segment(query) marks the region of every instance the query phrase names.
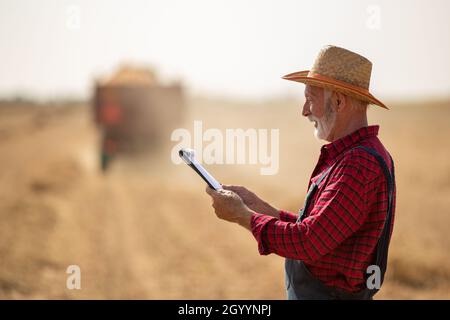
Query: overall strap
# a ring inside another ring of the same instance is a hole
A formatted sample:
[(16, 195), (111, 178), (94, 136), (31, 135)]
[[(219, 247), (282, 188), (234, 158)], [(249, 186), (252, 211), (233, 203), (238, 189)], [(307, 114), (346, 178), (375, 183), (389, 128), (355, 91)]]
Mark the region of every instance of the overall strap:
[[(305, 217), (305, 212), (307, 212), (308, 207), (311, 201), (311, 199), (313, 195), (316, 191), (321, 182), (325, 179), (335, 164), (337, 164), (342, 157), (346, 154), (344, 152), (344, 154), (328, 167), (315, 182), (311, 184), (305, 199), (303, 208), (299, 211), (299, 217), (296, 222), (302, 222)], [(350, 151), (354, 149), (354, 148), (350, 150), (348, 151)]]
[(383, 283), (385, 274), (387, 267), (388, 248), (390, 240), (390, 232), (392, 221), (393, 198), (394, 190), (395, 177), (394, 170), (394, 164), (391, 156), (389, 155), (392, 165), (392, 175), (387, 165), (382, 156), (377, 153), (374, 149), (368, 147), (362, 146), (358, 146), (353, 149), (359, 148), (364, 150), (374, 156), (381, 166), (387, 182), (388, 202), (388, 206), (384, 226), (380, 237), (377, 244), (376, 251), (376, 259), (375, 264), (380, 268), (381, 272), (381, 284)]
[(310, 204), (312, 195), (313, 195), (324, 178), (326, 177), (333, 166), (332, 165), (326, 169), (324, 173), (319, 177), (317, 181), (312, 183), (305, 198), (304, 205), (302, 209), (300, 210), (299, 215), (297, 222), (302, 222), (305, 217), (304, 215), (308, 208), (309, 204)]

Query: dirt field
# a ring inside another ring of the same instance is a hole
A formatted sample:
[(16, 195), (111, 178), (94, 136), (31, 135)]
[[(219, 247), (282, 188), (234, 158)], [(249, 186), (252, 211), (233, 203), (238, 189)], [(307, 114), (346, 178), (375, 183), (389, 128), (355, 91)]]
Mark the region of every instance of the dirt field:
[[(0, 108), (0, 299), (24, 298), (101, 299), (125, 298), (162, 299), (284, 299), (283, 276), (283, 259), (274, 255), (263, 257), (258, 255), (256, 242), (247, 230), (216, 219), (202, 183), (185, 165), (174, 165), (170, 160), (170, 148), (176, 144), (167, 137), (167, 148), (150, 157), (143, 158), (138, 161), (122, 160), (114, 164), (110, 173), (105, 176), (97, 171), (97, 134), (86, 107), (60, 108), (16, 106)], [(391, 104), (391, 111), (380, 110), (373, 106), (369, 112), (370, 122), (381, 124), (380, 137), (394, 157), (397, 167), (397, 211), (386, 284), (376, 298), (383, 299), (421, 299), (450, 298), (450, 208), (450, 103), (427, 102), (411, 105)], [(320, 143), (314, 139), (312, 125), (299, 115), (299, 104), (291, 100), (250, 104), (202, 99), (191, 99), (185, 126), (192, 131), (193, 120), (203, 120), (204, 128), (280, 128), (280, 169), (276, 176), (259, 175), (259, 165), (232, 165), (210, 166), (212, 172), (223, 183), (245, 185), (279, 208), (295, 211), (301, 206), (306, 190), (307, 181), (319, 154)], [(73, 264), (81, 267), (81, 290), (66, 290), (66, 267)]]

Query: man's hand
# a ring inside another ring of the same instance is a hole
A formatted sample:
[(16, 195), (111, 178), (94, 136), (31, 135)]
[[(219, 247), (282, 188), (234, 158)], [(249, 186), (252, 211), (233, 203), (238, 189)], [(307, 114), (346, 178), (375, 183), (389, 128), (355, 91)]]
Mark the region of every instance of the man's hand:
[(234, 192), (230, 190), (226, 190), (222, 189), (217, 191), (207, 186), (205, 191), (211, 196), (213, 203), (212, 205), (218, 218), (228, 221), (237, 223), (250, 230), (250, 217), (254, 212), (246, 206), (240, 196)]
[(229, 190), (235, 193), (240, 196), (240, 197), (244, 202), (247, 207), (256, 212), (274, 217), (279, 219), (279, 210), (273, 207), (269, 204), (261, 199), (254, 193), (242, 186), (226, 185), (221, 185), (225, 190)]

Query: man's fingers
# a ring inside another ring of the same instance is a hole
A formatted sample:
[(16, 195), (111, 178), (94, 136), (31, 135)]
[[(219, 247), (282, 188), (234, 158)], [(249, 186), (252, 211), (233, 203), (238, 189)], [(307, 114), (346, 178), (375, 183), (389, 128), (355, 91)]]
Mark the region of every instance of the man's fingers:
[(230, 190), (220, 189), (216, 191), (208, 186), (207, 186), (205, 190), (213, 199), (213, 201), (217, 201), (224, 200), (231, 198), (235, 196), (239, 197), (240, 196)]
[(206, 191), (210, 196), (215, 198), (226, 194), (223, 193), (226, 191), (222, 190), (217, 190), (217, 191), (207, 185), (205, 191), (206, 189)]
[(216, 192), (216, 191), (207, 185), (205, 189), (207, 194), (211, 195), (209, 196), (214, 196)]
[(244, 188), (240, 186), (230, 185), (223, 185), (223, 189), (232, 191), (237, 192), (242, 191)]

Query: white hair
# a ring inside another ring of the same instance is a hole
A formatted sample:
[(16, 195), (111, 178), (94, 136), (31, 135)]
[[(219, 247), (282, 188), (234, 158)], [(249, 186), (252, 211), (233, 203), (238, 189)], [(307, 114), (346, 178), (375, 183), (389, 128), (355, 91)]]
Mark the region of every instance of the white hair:
[(355, 111), (359, 110), (360, 111), (366, 111), (368, 107), (369, 103), (360, 99), (349, 96), (346, 97), (348, 97), (350, 102), (350, 106), (351, 110)]
[[(348, 99), (349, 103), (350, 110), (353, 111), (366, 111), (368, 107), (369, 103), (365, 101), (353, 97), (346, 94), (345, 94)], [(331, 99), (332, 94), (334, 91), (330, 89), (326, 88), (325, 87), (323, 92), (324, 96), (324, 101), (327, 106), (329, 99)]]

